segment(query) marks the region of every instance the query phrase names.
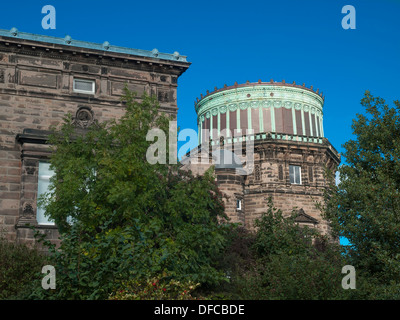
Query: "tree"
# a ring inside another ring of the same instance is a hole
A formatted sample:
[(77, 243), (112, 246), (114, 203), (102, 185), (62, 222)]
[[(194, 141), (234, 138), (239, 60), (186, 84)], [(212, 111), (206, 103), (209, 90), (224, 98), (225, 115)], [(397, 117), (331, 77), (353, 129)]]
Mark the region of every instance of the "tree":
[(224, 256), (228, 261), (236, 260), (230, 266), (232, 280), (223, 293), (225, 296), (242, 299), (282, 300), (297, 299), (343, 299), (349, 294), (341, 288), (342, 268), (345, 263), (339, 247), (317, 232), (317, 230), (299, 226), (295, 220), (296, 216), (294, 211), (288, 216), (283, 215), (282, 211), (275, 208), (271, 199), (268, 199), (267, 209), (256, 222), (254, 231), (237, 230), (236, 238), (240, 239), (241, 246), (233, 239)]
[(227, 226), (222, 197), (217, 188), (214, 176), (209, 171), (203, 176), (193, 176), (190, 172), (182, 171), (177, 164), (150, 164), (146, 158), (146, 153), (152, 143), (145, 139), (150, 129), (156, 127), (166, 132), (171, 118), (159, 112), (159, 105), (155, 98), (144, 94), (139, 102), (134, 93), (126, 90), (124, 98), (126, 113), (121, 119), (97, 124), (91, 127), (85, 132), (76, 131), (70, 115), (66, 119), (60, 130), (55, 130), (50, 139), (53, 150), (51, 165), (55, 172), (51, 180), (51, 189), (41, 200), (48, 216), (56, 222), (61, 234), (61, 248), (52, 250), (52, 258), (57, 274), (57, 288), (50, 296), (60, 299), (103, 299), (128, 280), (143, 281), (166, 273), (170, 279), (190, 281), (204, 285), (215, 284), (226, 280), (224, 273), (213, 266), (213, 262), (224, 247)]
[(255, 237), (254, 248), (258, 261), (258, 267), (259, 272), (258, 281), (261, 287), (258, 292), (266, 299), (332, 299), (343, 298), (345, 293), (341, 287), (341, 270), (344, 260), (340, 253), (340, 248), (326, 237), (321, 235), (316, 229), (301, 226), (295, 221), (296, 215), (295, 209), (289, 216), (284, 216), (279, 209), (274, 208), (273, 203), (269, 200), (268, 209), (256, 222), (257, 231)]
[(367, 114), (358, 114), (352, 125), (353, 132), (356, 138), (344, 143), (346, 163), (339, 168), (340, 182), (337, 188), (332, 181), (326, 195), (326, 203), (325, 210), (326, 218), (330, 220), (333, 229), (336, 234), (347, 238), (350, 243), (348, 254), (349, 263), (356, 267), (358, 271), (376, 279), (382, 284), (399, 283), (400, 279), (400, 135), (400, 101), (394, 101), (394, 106), (389, 108), (384, 99), (372, 96), (367, 90), (361, 102)]

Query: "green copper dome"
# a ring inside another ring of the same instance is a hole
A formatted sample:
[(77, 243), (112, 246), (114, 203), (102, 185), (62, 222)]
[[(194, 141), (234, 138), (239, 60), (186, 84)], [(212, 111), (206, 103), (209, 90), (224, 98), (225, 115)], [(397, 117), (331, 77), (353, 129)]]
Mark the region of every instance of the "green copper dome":
[(322, 142), (323, 135), (323, 108), (324, 98), (318, 89), (314, 92), (313, 88), (282, 82), (275, 82), (271, 80), (271, 82), (264, 82), (237, 84), (219, 89), (216, 88), (214, 92), (208, 92), (194, 103), (198, 118), (199, 144), (203, 143), (210, 139), (214, 144), (223, 136), (230, 142), (230, 138), (250, 135), (248, 129), (253, 129), (252, 139), (263, 139), (268, 135), (273, 138), (300, 141)]

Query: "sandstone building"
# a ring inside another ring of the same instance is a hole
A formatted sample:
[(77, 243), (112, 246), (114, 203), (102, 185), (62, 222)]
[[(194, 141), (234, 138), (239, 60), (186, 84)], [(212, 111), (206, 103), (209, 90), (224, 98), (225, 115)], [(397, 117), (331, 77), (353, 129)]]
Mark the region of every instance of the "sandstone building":
[[(46, 143), (50, 126), (59, 124), (67, 113), (72, 113), (76, 127), (87, 128), (94, 121), (101, 121), (122, 116), (125, 109), (120, 99), (125, 85), (130, 89), (139, 93), (145, 92), (157, 95), (162, 111), (177, 116), (177, 83), (179, 76), (191, 66), (185, 57), (176, 52), (171, 54), (119, 47), (108, 43), (98, 44), (75, 40), (70, 37), (58, 38), (20, 32), (14, 28), (9, 31), (0, 29), (0, 230), (8, 239), (29, 243), (34, 241), (31, 225), (46, 233), (49, 239), (57, 241), (58, 235), (56, 226), (44, 216), (43, 210), (37, 207), (37, 196), (45, 191), (52, 173), (49, 169), (49, 148)], [(226, 204), (226, 212), (234, 222), (240, 222), (250, 229), (256, 219), (266, 208), (266, 198), (272, 196), (275, 206), (287, 213), (297, 206), (299, 223), (314, 226), (326, 233), (328, 226), (315, 207), (315, 201), (321, 201), (325, 182), (323, 174), (325, 167), (335, 170), (340, 161), (340, 155), (323, 135), (323, 110), (324, 98), (318, 90), (284, 82), (260, 82), (237, 84), (208, 92), (194, 103), (198, 117), (199, 146), (182, 161), (183, 166), (200, 175), (214, 163), (219, 187), (228, 197)], [(205, 155), (206, 161), (198, 160)]]
[(112, 45), (106, 41), (102, 44), (98, 44), (75, 40), (68, 36), (60, 38), (23, 33), (14, 28), (10, 30), (0, 30), (0, 230), (8, 239), (26, 242), (33, 242), (33, 232), (28, 225), (33, 225), (47, 234), (49, 239), (58, 239), (57, 228), (43, 214), (36, 202), (38, 194), (46, 190), (51, 173), (48, 166), (49, 150), (46, 141), (50, 126), (59, 124), (67, 113), (72, 113), (76, 125), (85, 128), (95, 120), (100, 121), (120, 117), (124, 112), (124, 107), (120, 100), (125, 84), (132, 90), (141, 93), (145, 91), (158, 97), (162, 111), (177, 115), (177, 82), (180, 75), (190, 66), (185, 57), (176, 52), (172, 54), (162, 53), (155, 49), (151, 51), (125, 48)]
[(318, 228), (323, 233), (327, 233), (329, 228), (327, 222), (322, 219), (320, 211), (316, 207), (316, 203), (323, 200), (323, 190), (326, 184), (324, 173), (325, 168), (335, 171), (340, 162), (340, 155), (324, 136), (323, 125), (323, 110), (324, 98), (318, 90), (300, 85), (274, 81), (238, 84), (217, 89), (196, 100), (195, 107), (198, 117), (199, 147), (190, 151), (182, 161), (184, 167), (200, 175), (213, 164), (220, 189), (228, 196), (226, 203), (226, 212), (233, 222), (239, 222), (248, 228), (252, 228), (254, 221), (267, 207), (267, 199), (271, 197), (275, 206), (287, 214), (296, 209), (298, 223)]

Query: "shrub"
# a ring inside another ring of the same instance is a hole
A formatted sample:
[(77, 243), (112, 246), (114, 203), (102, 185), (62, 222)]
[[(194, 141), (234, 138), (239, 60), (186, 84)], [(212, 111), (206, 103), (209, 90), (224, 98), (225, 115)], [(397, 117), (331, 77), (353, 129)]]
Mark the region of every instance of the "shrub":
[(267, 300), (272, 299), (340, 299), (347, 298), (349, 293), (342, 289), (341, 282), (343, 275), (340, 270), (346, 264), (338, 246), (332, 243), (325, 237), (318, 234), (317, 230), (300, 227), (295, 221), (295, 215), (284, 216), (281, 210), (275, 208), (270, 198), (267, 204), (267, 210), (256, 220), (254, 232), (238, 228), (232, 230), (229, 245), (220, 265), (226, 270), (230, 279), (230, 283), (214, 290), (213, 296), (225, 295), (235, 299)]
[(174, 279), (170, 279), (164, 274), (161, 276), (157, 276), (149, 277), (144, 280), (134, 279), (122, 282), (117, 290), (110, 295), (109, 300), (197, 300), (198, 298), (192, 296), (192, 292), (201, 284), (190, 281), (178, 281)]
[(42, 267), (47, 264), (47, 257), (35, 248), (29, 248), (27, 245), (10, 242), (0, 236), (0, 300), (5, 299), (17, 299), (29, 286), (41, 271)]

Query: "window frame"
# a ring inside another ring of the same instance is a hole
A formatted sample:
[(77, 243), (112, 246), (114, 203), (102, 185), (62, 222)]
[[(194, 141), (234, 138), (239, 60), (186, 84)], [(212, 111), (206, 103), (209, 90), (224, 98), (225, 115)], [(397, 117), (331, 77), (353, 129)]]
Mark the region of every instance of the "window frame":
[(236, 199), (236, 209), (237, 211), (241, 211), (242, 209), (242, 199)]
[[(289, 180), (291, 184), (297, 185), (301, 185), (302, 183), (302, 170), (301, 165), (291, 164), (289, 166)], [(295, 178), (297, 177), (296, 172), (296, 168), (298, 168), (298, 181), (300, 182), (296, 182), (297, 179)], [(293, 182), (292, 179), (291, 170), (293, 167)]]
[[(77, 78), (73, 78), (73, 92), (88, 94), (94, 95), (95, 93), (95, 80), (91, 79)], [(91, 91), (81, 90), (76, 88), (76, 81), (78, 81), (87, 82), (92, 84), (92, 88)]]
[[(37, 188), (37, 194), (36, 203), (37, 203), (36, 208), (36, 216), (35, 216), (37, 224), (40, 226), (55, 226), (55, 222), (49, 221), (49, 218), (44, 215), (44, 209), (40, 208), (37, 202), (38, 201), (40, 195), (48, 191), (48, 187), (50, 185), (48, 184), (46, 189), (44, 192), (40, 192), (40, 182), (41, 178), (42, 180), (46, 179), (49, 184), (51, 178), (54, 174), (54, 170), (52, 175), (42, 175), (40, 174), (40, 170), (41, 164), (50, 164), (49, 161), (40, 161), (39, 159), (38, 163)], [(43, 217), (45, 221), (39, 221), (39, 210), (43, 210)], [(48, 170), (50, 170), (49, 167)]]

